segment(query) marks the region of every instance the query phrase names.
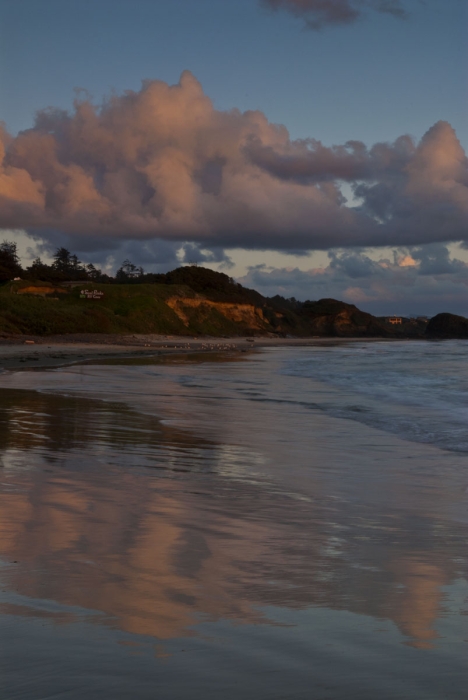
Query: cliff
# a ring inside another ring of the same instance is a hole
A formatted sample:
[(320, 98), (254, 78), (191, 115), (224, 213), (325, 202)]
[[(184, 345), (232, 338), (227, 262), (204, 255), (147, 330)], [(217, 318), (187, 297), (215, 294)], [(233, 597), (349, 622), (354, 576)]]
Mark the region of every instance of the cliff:
[[(402, 325), (393, 326), (384, 318), (377, 318), (353, 305), (332, 299), (302, 302), (281, 297), (266, 298), (254, 290), (245, 288), (224, 274), (197, 267), (182, 267), (163, 275), (153, 275), (153, 283), (143, 283), (133, 280), (125, 284), (84, 282), (52, 283), (31, 280), (8, 282), (0, 287), (0, 332), (8, 334), (55, 335), (71, 333), (140, 333), (223, 336), (264, 335), (307, 337), (342, 337), (423, 338), (426, 323), (404, 318)], [(468, 337), (468, 320), (448, 314), (441, 314), (428, 325), (427, 337)]]
[(394, 329), (383, 323), (370, 314), (360, 311), (356, 306), (332, 299), (323, 299), (316, 302), (305, 302), (302, 308), (302, 313), (306, 318), (313, 335), (340, 337), (391, 337), (395, 335)]

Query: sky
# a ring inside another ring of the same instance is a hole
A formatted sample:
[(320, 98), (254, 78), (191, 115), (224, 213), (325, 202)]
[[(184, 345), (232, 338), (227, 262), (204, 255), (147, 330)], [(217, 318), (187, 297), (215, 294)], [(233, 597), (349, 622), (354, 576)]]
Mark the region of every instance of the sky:
[(112, 271), (127, 257), (147, 270), (164, 271), (182, 264), (199, 263), (225, 272), (266, 295), (281, 294), (301, 299), (340, 298), (373, 313), (434, 314), (444, 310), (468, 316), (468, 2), (462, 0), (182, 0), (0, 0), (0, 118), (4, 123), (0, 144), (0, 238), (17, 240), (24, 263), (39, 254), (47, 260), (58, 245), (66, 245), (82, 259)]

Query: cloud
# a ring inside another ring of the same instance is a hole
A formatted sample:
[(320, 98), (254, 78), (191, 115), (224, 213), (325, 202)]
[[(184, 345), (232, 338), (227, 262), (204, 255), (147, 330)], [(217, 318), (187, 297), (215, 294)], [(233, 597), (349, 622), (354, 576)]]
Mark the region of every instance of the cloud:
[(262, 4), (273, 10), (284, 10), (304, 20), (306, 27), (313, 30), (319, 30), (328, 25), (349, 25), (362, 18), (368, 9), (388, 15), (401, 19), (407, 18), (408, 14), (400, 0), (261, 0)]
[(377, 144), (370, 149), (361, 141), (349, 141), (343, 145), (324, 147), (320, 141), (311, 138), (292, 141), (286, 139), (275, 145), (265, 144), (253, 135), (245, 146), (246, 153), (253, 163), (281, 180), (300, 183), (305, 185), (336, 180), (350, 181), (371, 180), (402, 171), (415, 156), (416, 146), (409, 136), (402, 136), (392, 144)]
[(455, 275), (460, 273), (464, 276), (467, 270), (467, 265), (463, 262), (457, 259), (450, 259), (449, 252), (445, 246), (438, 244), (434, 244), (412, 250), (412, 258), (416, 265), (416, 260), (419, 264), (419, 274), (424, 275)]
[(343, 273), (343, 275), (353, 279), (368, 278), (374, 276), (377, 268), (375, 262), (368, 257), (362, 254), (354, 252), (342, 252), (340, 255), (332, 251), (329, 253), (330, 261), (329, 270)]
[(203, 249), (199, 246), (193, 243), (186, 243), (179, 249), (179, 259), (181, 263), (186, 264), (203, 264), (201, 265), (216, 263), (223, 269), (228, 269), (234, 267), (234, 264), (230, 258), (223, 249), (216, 248), (210, 249)]
[(238, 280), (243, 284), (256, 289), (266, 296), (273, 296), (278, 293), (288, 298), (292, 296), (300, 300), (326, 298), (338, 298), (377, 315), (384, 315), (393, 313), (431, 315), (444, 311), (468, 315), (468, 265), (461, 260), (451, 259), (446, 246), (436, 244), (418, 248), (394, 251), (393, 258), (371, 259), (365, 252), (353, 251), (329, 252), (329, 266), (307, 270), (265, 267), (257, 266), (250, 268), (248, 274)]
[[(13, 138), (4, 131), (0, 132), (0, 228), (24, 228), (32, 235), (52, 241), (64, 236), (78, 250), (116, 249), (128, 240), (163, 240), (175, 244), (191, 243), (203, 250), (216, 251), (232, 247), (296, 251), (358, 246), (417, 245), (431, 242), (468, 241), (468, 161), (452, 127), (444, 121), (432, 126), (418, 144), (405, 134), (392, 143), (380, 143), (369, 147), (358, 141), (327, 147), (316, 139), (291, 140), (285, 126), (270, 124), (262, 111), (217, 111), (192, 73), (184, 72), (177, 86), (159, 81), (145, 81), (140, 91), (115, 95), (97, 107), (86, 98), (76, 101), (73, 113), (50, 109), (38, 113), (34, 127)], [(339, 187), (347, 181), (359, 199), (359, 206), (349, 206)]]
[[(37, 237), (33, 239), (23, 231), (11, 231), (4, 237), (8, 240), (14, 240), (20, 243), (20, 255), (23, 266), (27, 267), (33, 259), (39, 256), (45, 262), (52, 262), (53, 256), (57, 248), (63, 245), (78, 255), (79, 259), (86, 263), (92, 263), (110, 274), (114, 274), (124, 260), (128, 259), (138, 266), (142, 266), (146, 272), (164, 272), (179, 266), (182, 262), (192, 262), (185, 260), (179, 243), (157, 239), (140, 241), (132, 239), (125, 240), (74, 236), (64, 236), (58, 231), (46, 231), (43, 238)], [(205, 253), (209, 258), (209, 250)]]

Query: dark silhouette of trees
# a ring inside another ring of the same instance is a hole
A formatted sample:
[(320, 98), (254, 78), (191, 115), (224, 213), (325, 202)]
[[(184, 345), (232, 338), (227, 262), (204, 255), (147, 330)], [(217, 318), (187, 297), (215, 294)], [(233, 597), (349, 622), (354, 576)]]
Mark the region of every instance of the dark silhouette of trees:
[(43, 280), (48, 282), (50, 278), (54, 273), (52, 267), (42, 262), (41, 258), (37, 257), (27, 269), (26, 272), (28, 277), (32, 279)]
[(0, 281), (7, 281), (21, 276), (23, 272), (17, 250), (17, 244), (14, 242), (4, 240), (0, 245)]
[(121, 266), (117, 271), (115, 277), (116, 282), (121, 283), (126, 283), (130, 282), (141, 281), (144, 276), (144, 271), (142, 267), (137, 267), (127, 259), (123, 262)]
[(82, 263), (75, 254), (73, 254), (67, 249), (63, 247), (57, 249), (54, 258), (54, 262), (50, 265), (43, 262), (38, 256), (27, 269), (25, 273), (26, 277), (30, 279), (44, 281), (52, 283), (58, 283), (66, 281), (84, 281), (91, 280), (97, 282), (110, 282), (111, 278), (91, 263), (87, 264)]
[(71, 253), (67, 248), (59, 247), (53, 257), (54, 261), (51, 267), (60, 275), (63, 280), (84, 280), (88, 279), (88, 275), (84, 265), (81, 262), (76, 255)]
[(90, 264), (85, 265), (85, 270), (89, 280), (100, 281), (104, 279), (104, 278), (109, 279), (107, 275), (103, 275), (101, 269), (96, 268), (93, 264), (89, 263)]
[(262, 305), (263, 301), (262, 295), (255, 291), (244, 287), (225, 274), (206, 268), (191, 265), (180, 267), (164, 275), (164, 282), (167, 284), (183, 284), (188, 286), (196, 292), (203, 294), (214, 300), (250, 303)]

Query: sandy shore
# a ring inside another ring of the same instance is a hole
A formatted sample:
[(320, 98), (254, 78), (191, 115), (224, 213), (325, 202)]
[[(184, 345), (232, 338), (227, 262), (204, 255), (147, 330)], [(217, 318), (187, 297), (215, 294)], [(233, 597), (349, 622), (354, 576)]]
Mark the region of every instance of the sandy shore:
[(0, 370), (19, 369), (34, 367), (56, 367), (79, 362), (96, 359), (126, 357), (149, 357), (155, 354), (165, 354), (198, 352), (243, 352), (258, 348), (273, 347), (330, 345), (338, 343), (378, 341), (384, 339), (352, 338), (278, 338), (274, 337), (206, 338), (153, 335), (132, 335), (124, 336), (106, 335), (98, 336), (81, 336), (39, 337), (7, 338), (0, 339)]
[[(459, 405), (456, 378), (464, 364), (458, 351), (434, 345), (438, 361), (428, 358), (425, 347), (403, 348), (359, 340), (342, 354), (333, 352), (334, 340), (255, 339), (252, 354), (225, 353), (228, 362), (148, 367), (93, 366), (54, 371), (14, 370), (1, 375), (0, 586), (0, 666), (4, 698), (30, 700), (41, 698), (140, 700), (271, 700), (275, 698), (357, 700), (462, 700), (466, 686), (466, 640), (465, 592), (467, 455), (408, 440), (406, 429), (418, 436), (426, 423), (427, 381), (413, 375), (415, 358), (424, 358), (423, 378), (446, 377), (449, 383), (431, 396), (431, 418), (448, 414), (437, 430), (441, 436)], [(155, 348), (135, 337), (129, 345), (53, 343), (49, 337), (37, 346), (3, 346), (2, 353), (37, 356), (36, 366), (48, 355), (128, 355), (184, 352), (182, 338), (162, 339)], [(243, 339), (184, 339), (192, 347), (249, 344)], [(363, 377), (376, 377), (379, 391), (361, 391)], [(348, 379), (361, 363), (370, 363), (352, 382)], [(298, 343), (331, 349), (317, 354), (315, 347), (287, 348)], [(341, 366), (333, 386), (327, 380)], [(223, 355), (206, 351), (206, 360)]]

